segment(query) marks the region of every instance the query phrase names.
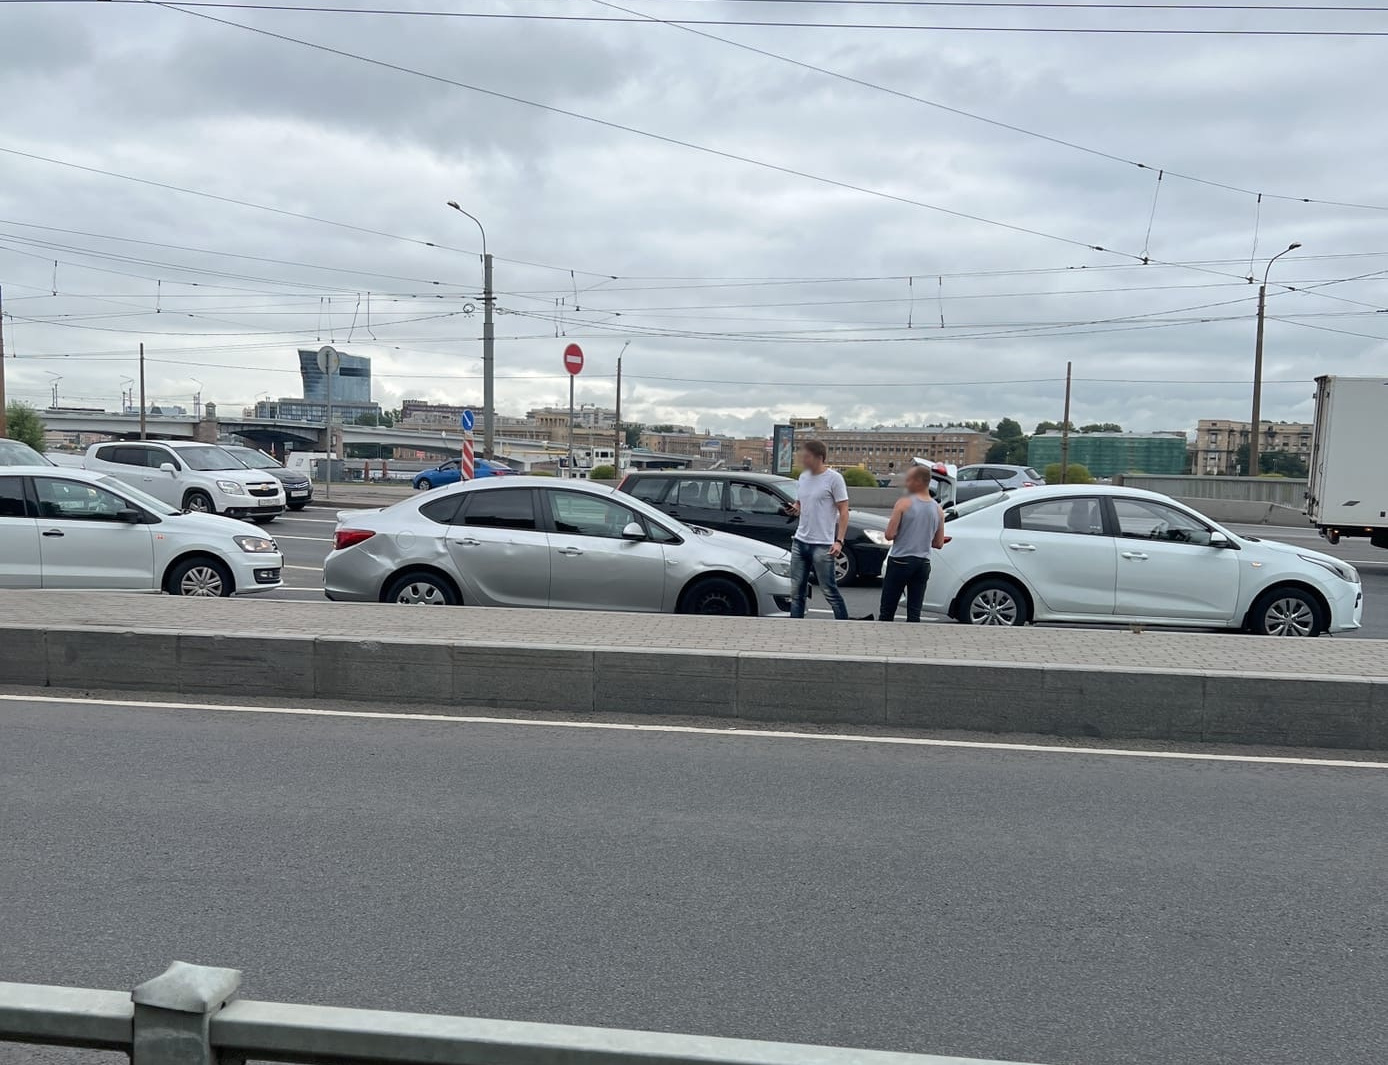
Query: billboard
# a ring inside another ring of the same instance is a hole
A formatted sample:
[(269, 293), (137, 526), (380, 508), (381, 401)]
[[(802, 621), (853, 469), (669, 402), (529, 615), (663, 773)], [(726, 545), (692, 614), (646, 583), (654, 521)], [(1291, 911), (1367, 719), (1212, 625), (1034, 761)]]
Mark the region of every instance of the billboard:
[(784, 476), (789, 476), (794, 465), (795, 450), (794, 443), (794, 427), (788, 424), (773, 426), (772, 473)]

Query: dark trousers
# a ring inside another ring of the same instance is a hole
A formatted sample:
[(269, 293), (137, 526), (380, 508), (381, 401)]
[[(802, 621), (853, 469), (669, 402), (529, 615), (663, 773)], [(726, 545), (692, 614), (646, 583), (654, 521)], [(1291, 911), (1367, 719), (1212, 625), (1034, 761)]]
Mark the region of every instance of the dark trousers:
[(904, 590), (906, 594), (906, 618), (908, 622), (920, 622), (922, 606), (930, 572), (930, 562), (927, 558), (913, 557), (894, 558), (889, 556), (882, 571), (882, 586), (878, 620), (892, 622)]

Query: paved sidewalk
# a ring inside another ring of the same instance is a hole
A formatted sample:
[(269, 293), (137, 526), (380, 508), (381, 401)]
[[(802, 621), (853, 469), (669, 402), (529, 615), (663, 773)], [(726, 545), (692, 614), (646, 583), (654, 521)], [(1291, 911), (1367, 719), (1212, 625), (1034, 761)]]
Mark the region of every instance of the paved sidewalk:
[(1044, 628), (982, 629), (950, 624), (917, 625), (811, 620), (721, 618), (567, 611), (468, 608), (410, 609), (392, 605), (348, 604), (245, 599), (201, 600), (109, 593), (0, 591), (4, 628), (50, 629), (87, 628), (219, 635), (356, 637), (360, 639), (556, 647), (778, 653), (819, 656), (908, 659), (924, 662), (1108, 667), (1185, 673), (1269, 674), (1342, 678), (1388, 677), (1388, 641), (1335, 639), (1297, 640), (1228, 635)]

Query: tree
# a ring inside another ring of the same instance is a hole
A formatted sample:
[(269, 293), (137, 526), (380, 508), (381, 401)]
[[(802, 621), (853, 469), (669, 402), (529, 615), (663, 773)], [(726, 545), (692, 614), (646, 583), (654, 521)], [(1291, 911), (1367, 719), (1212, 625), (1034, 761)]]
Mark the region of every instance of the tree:
[(640, 439), (646, 428), (643, 424), (636, 422), (623, 422), (620, 427), (626, 447), (632, 448), (640, 446)]
[(614, 466), (607, 464), (603, 464), (592, 468), (589, 475), (589, 480), (616, 480), (618, 477), (618, 471)]
[(998, 440), (1009, 442), (1026, 438), (1020, 423), (1013, 419), (1005, 417), (999, 420), (994, 434)]
[(1003, 440), (999, 440), (990, 446), (985, 456), (985, 462), (992, 463), (1011, 464), (1013, 443)]
[(7, 437), (18, 440), (28, 445), (35, 450), (41, 452), (45, 451), (45, 430), (44, 425), (37, 411), (32, 407), (22, 402), (12, 401), (6, 405)]
[(1123, 432), (1121, 425), (1114, 423), (1092, 423), (1080, 427), (1079, 433), (1119, 433)]
[(970, 429), (987, 434), (991, 432), (990, 426), (987, 421), (952, 421), (945, 424), (947, 428), (954, 427), (958, 427)]
[[(1086, 466), (1076, 463), (1069, 463), (1067, 467), (1065, 483), (1070, 484), (1095, 484), (1095, 479)], [(1048, 485), (1061, 484), (1061, 464), (1057, 462), (1048, 464), (1044, 471), (1044, 478)]]
[(848, 487), (878, 487), (877, 479), (872, 473), (862, 466), (850, 466), (839, 471)]
[[(1039, 435), (1048, 432), (1058, 432), (1063, 428), (1060, 422), (1045, 421), (1037, 424), (1033, 435)], [(1069, 432), (1073, 433), (1077, 431), (1074, 423), (1067, 423)]]

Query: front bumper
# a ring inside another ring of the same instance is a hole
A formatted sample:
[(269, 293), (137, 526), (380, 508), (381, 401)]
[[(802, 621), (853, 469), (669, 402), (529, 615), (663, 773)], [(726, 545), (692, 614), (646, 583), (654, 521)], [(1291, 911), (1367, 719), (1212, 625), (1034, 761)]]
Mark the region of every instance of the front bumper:
[(879, 545), (867, 539), (852, 541), (849, 545), (860, 578), (879, 578), (890, 549), (890, 544)]
[(275, 552), (239, 552), (236, 556), (226, 557), (232, 571), (235, 593), (239, 595), (263, 593), (283, 587), (282, 577), (284, 562), (283, 554)]
[(1363, 584), (1351, 584), (1343, 581), (1343, 588), (1337, 596), (1328, 598), (1330, 610), (1330, 617), (1327, 631), (1332, 633), (1357, 630), (1361, 627), (1363, 608)]
[(768, 571), (752, 584), (757, 600), (757, 615), (780, 617), (789, 612), (792, 588), (790, 579), (778, 576)]

